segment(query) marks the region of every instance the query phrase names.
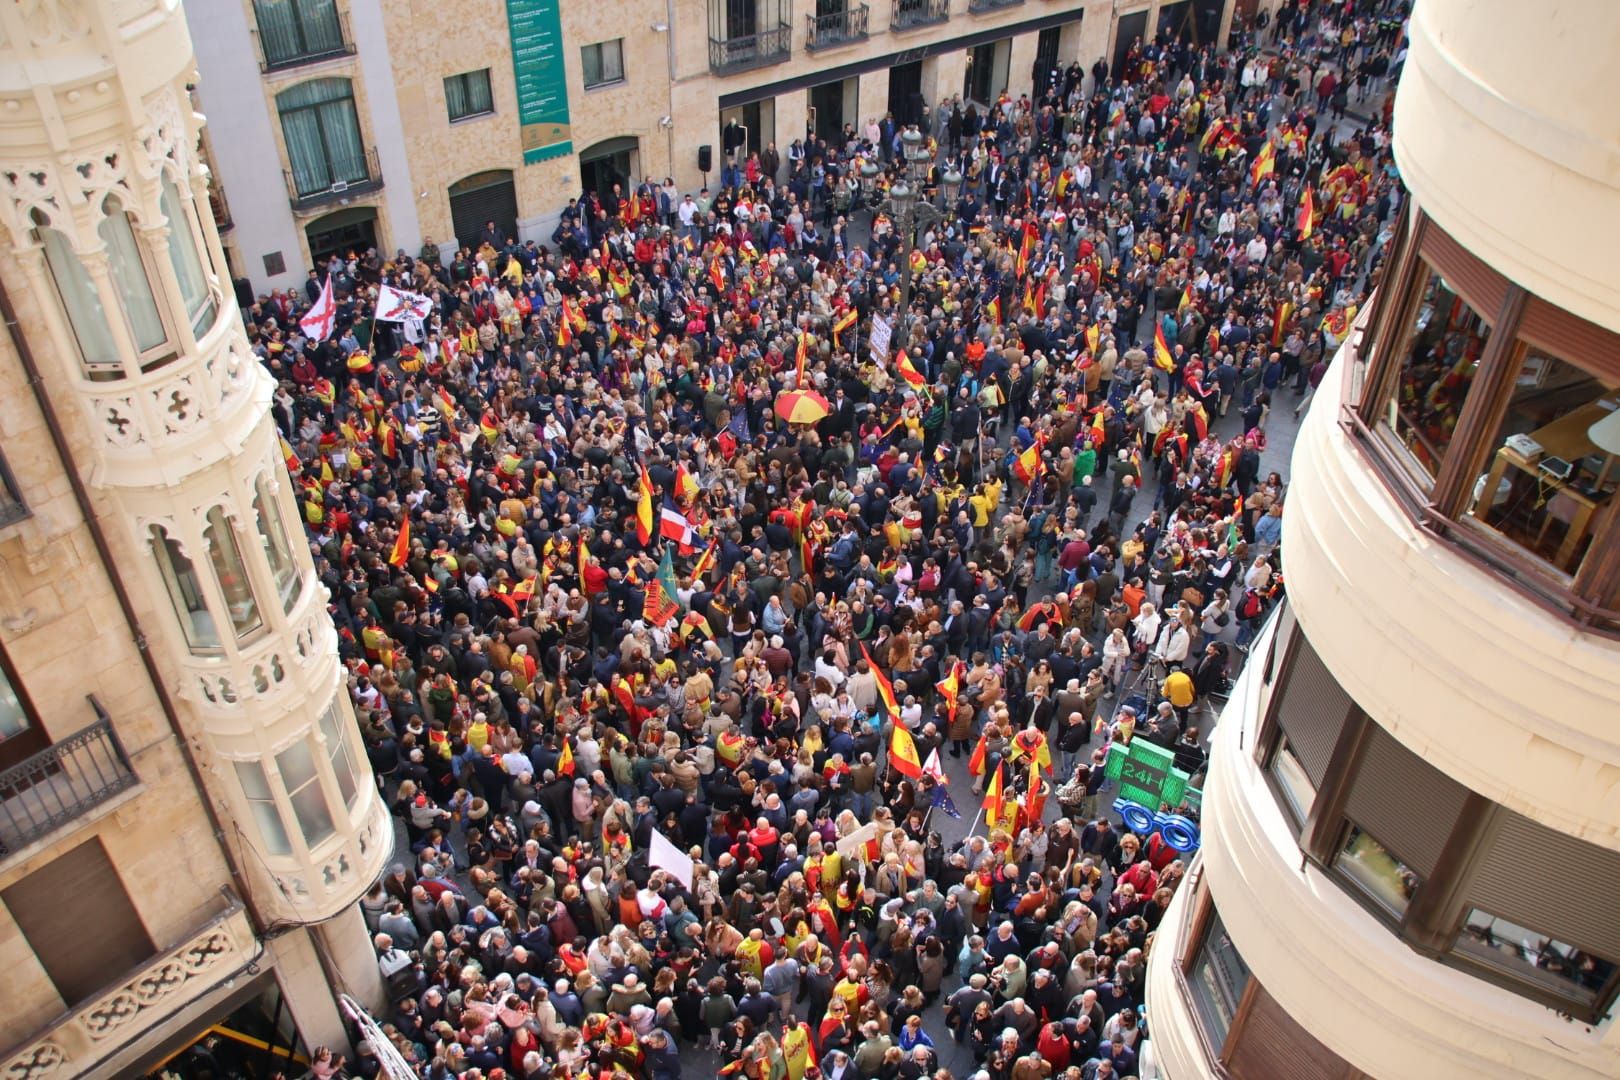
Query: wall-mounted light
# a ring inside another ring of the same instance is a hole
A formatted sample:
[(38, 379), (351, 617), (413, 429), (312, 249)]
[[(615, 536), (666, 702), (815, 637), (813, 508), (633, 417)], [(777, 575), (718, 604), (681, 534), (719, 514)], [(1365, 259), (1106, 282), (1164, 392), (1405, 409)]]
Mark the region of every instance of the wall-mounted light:
[(651, 30), (656, 33), (663, 33), (668, 31), (668, 25), (664, 23), (656, 23), (651, 25)]

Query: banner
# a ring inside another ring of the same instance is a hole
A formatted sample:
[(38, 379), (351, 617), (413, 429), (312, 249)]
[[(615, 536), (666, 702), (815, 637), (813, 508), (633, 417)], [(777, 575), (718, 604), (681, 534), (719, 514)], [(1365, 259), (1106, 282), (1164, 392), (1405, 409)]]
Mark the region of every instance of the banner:
[(524, 164), (531, 164), (573, 153), (559, 8), (560, 0), (506, 0), (507, 13), (513, 61)]
[(661, 869), (670, 872), (689, 892), (692, 887), (694, 863), (690, 856), (656, 830), (650, 834), (649, 859), (649, 866), (654, 869)]
[(869, 342), (874, 355), (880, 362), (888, 358), (892, 330), (890, 323), (880, 316), (874, 315), (869, 336)]
[(376, 320), (388, 322), (402, 322), (408, 319), (424, 320), (430, 316), (432, 309), (432, 302), (424, 295), (394, 289), (386, 285), (381, 285), (379, 292), (375, 316)]

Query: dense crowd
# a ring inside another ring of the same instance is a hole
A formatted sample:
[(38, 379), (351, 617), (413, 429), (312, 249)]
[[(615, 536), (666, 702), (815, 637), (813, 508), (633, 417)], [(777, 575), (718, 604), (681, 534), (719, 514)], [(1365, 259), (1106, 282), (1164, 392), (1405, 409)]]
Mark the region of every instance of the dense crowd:
[[(1196, 779), (1205, 761), (1198, 727), (1279, 591), (1283, 478), (1263, 461), (1271, 410), (1303, 407), (1356, 314), (1397, 216), (1387, 117), (1404, 4), (1288, 3), (1270, 25), (1240, 31), (1230, 53), (1177, 40), (1134, 44), (1120, 69), (1060, 69), (1037, 96), (929, 110), (930, 199), (953, 169), (963, 185), (913, 255), (909, 310), (899, 310), (901, 236), (855, 181), (868, 162), (888, 187), (902, 172), (894, 123), (732, 158), (713, 196), (654, 183), (571, 201), (550, 244), (520, 243), (493, 223), (460, 251), (333, 259), (297, 294), (265, 297), (246, 314), (257, 351), (280, 383), (276, 410), (372, 763), (409, 844), (364, 904), (393, 1004), (379, 1018), (392, 1049), (424, 1078), (882, 1077), (948, 1076), (949, 1039), (992, 1080), (1134, 1077), (1145, 1032), (1144, 958), (1187, 865), (1160, 833), (1132, 834), (1111, 812), (1102, 770), (1110, 744), (1150, 739)], [(377, 1074), (379, 1048), (365, 1043), (352, 1061), (326, 1052), (314, 1074)], [(337, 318), (324, 341), (299, 328), (329, 280)], [(420, 321), (375, 310), (383, 287), (428, 298)], [(940, 815), (979, 809), (967, 839), (946, 845)]]

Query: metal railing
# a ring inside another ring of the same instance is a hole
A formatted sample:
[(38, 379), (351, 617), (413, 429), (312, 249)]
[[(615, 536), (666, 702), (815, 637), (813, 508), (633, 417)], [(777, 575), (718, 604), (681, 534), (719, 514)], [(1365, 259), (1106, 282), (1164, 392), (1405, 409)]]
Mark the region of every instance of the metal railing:
[(136, 785), (139, 781), (109, 719), (92, 696), (91, 703), (102, 719), (18, 764), (0, 773), (0, 855), (9, 855), (64, 826), (119, 793)]
[(352, 197), (377, 190), (384, 184), (376, 146), (366, 148), (359, 158), (348, 161), (327, 161), (325, 173), (337, 177), (326, 187), (316, 187), (306, 178), (303, 182), (290, 170), (283, 170), (289, 197), (295, 211), (311, 209), (348, 197)]
[(1008, 8), (1022, 4), (1025, 0), (969, 0), (968, 9), (970, 13), (985, 13)]
[[(262, 34), (257, 26), (250, 29), (260, 60), (261, 74), (268, 74), (341, 57), (355, 55), (356, 47), (349, 25), (348, 12), (338, 11), (335, 17), (335, 27), (329, 27), (324, 41), (318, 44), (306, 41), (283, 47), (274, 44)], [(336, 40), (332, 40), (331, 29), (336, 30)]]
[(723, 39), (710, 38), (710, 68), (714, 74), (727, 74), (781, 62), (791, 55), (791, 26), (785, 23), (775, 28), (746, 36)]
[(891, 30), (903, 30), (942, 23), (949, 19), (950, 0), (893, 0), (890, 26)]
[(865, 40), (868, 36), (870, 9), (869, 4), (861, 3), (844, 11), (821, 15), (807, 15), (808, 29), (806, 47), (812, 51)]

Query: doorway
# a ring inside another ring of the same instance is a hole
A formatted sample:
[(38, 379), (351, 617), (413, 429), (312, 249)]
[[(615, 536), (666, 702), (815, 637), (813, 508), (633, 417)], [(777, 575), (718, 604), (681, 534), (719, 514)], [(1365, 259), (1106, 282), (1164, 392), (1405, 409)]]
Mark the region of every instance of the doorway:
[(361, 255), (370, 248), (378, 246), (377, 225), (377, 209), (373, 207), (352, 207), (317, 219), (309, 224), (305, 229), (312, 266), (321, 266), (334, 255), (346, 257), (351, 251)]
[(579, 155), (582, 193), (594, 192), (604, 197), (612, 193), (614, 185), (618, 183), (622, 195), (628, 196), (632, 190), (631, 178), (636, 174), (639, 140), (632, 135), (602, 141), (584, 150)]
[(901, 126), (921, 124), (924, 99), (922, 92), (922, 60), (917, 60), (908, 63), (898, 64), (889, 69), (888, 111), (893, 115), (897, 124)]
[(517, 199), (513, 174), (510, 170), (491, 170), (469, 176), (451, 185), (448, 190), (453, 228), (458, 244), (471, 247), (486, 223), (492, 219), (505, 236), (515, 242), (517, 235)]
[(1168, 40), (1180, 37), (1196, 41), (1196, 29), (1193, 23), (1193, 6), (1190, 0), (1171, 0), (1162, 4), (1159, 10), (1156, 33)]
[(1116, 22), (1116, 34), (1111, 66), (1111, 76), (1116, 82), (1120, 81), (1124, 73), (1122, 69), (1127, 55), (1133, 42), (1145, 35), (1148, 14), (1145, 10), (1133, 13), (1119, 16)]
[(1063, 26), (1055, 26), (1040, 31), (1037, 42), (1036, 53), (1032, 74), (1032, 98), (1037, 100), (1050, 89), (1053, 74), (1058, 71), (1058, 56)]
[(858, 87), (858, 79), (850, 78), (812, 86), (809, 91), (809, 104), (814, 113), (814, 124), (812, 130), (815, 137), (833, 146), (843, 145), (842, 133), (844, 123), (856, 110)]
[[(748, 154), (758, 152), (775, 139), (774, 97), (721, 109), (719, 115), (720, 128), (722, 132), (733, 119), (745, 129), (745, 139), (738, 161), (739, 168)], [(724, 138), (718, 141), (724, 146)]]
[(995, 102), (1000, 90), (1006, 86), (1011, 42), (1009, 38), (976, 46), (968, 51), (963, 93), (965, 99), (987, 106)]

